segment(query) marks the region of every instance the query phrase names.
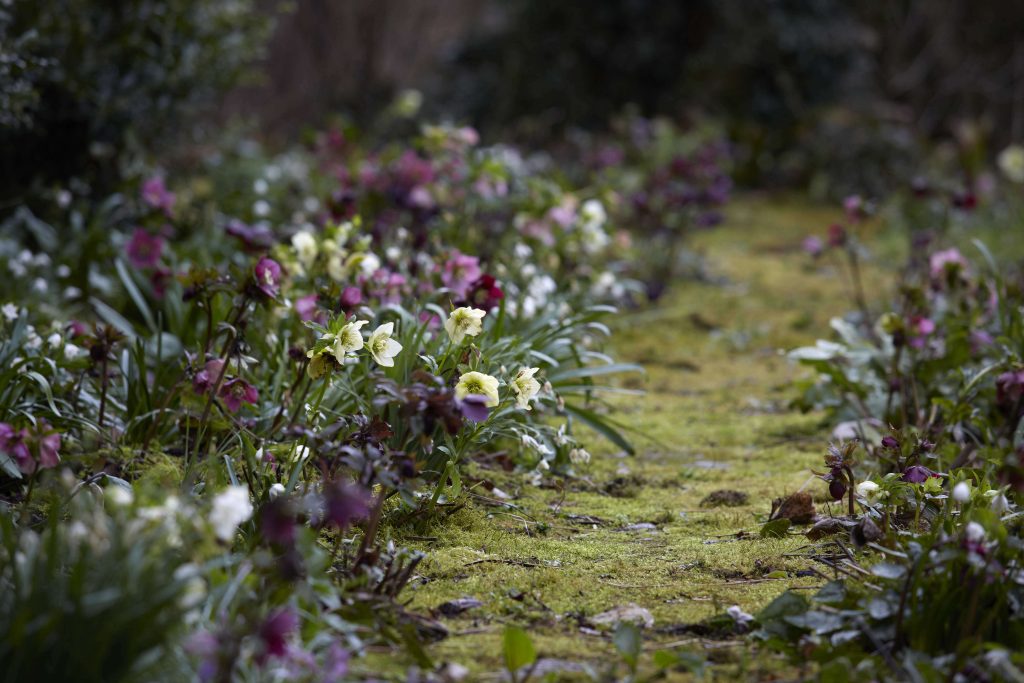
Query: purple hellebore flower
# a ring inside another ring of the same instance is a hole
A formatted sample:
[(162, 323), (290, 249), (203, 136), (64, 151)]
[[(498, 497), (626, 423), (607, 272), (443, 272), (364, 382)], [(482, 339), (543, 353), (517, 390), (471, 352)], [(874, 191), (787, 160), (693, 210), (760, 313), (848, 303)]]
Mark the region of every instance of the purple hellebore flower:
[(252, 251), (259, 251), (267, 249), (273, 244), (274, 240), (273, 232), (268, 228), (260, 226), (250, 226), (239, 220), (233, 219), (224, 227), (227, 234), (240, 240), (246, 249)]
[(363, 298), (362, 289), (352, 286), (346, 286), (343, 291), (340, 298), (340, 304), (343, 311), (347, 314), (349, 313), (362, 303)]
[(468, 394), (459, 403), (459, 407), (464, 417), (473, 422), (478, 423), (487, 419), (489, 415), (489, 410), (486, 404), (489, 399), (485, 396), (477, 394)]
[(7, 423), (0, 423), (0, 450), (8, 455), (13, 459), (22, 473), (30, 474), (36, 470), (36, 463), (32, 456), (26, 440), (29, 435), (26, 429), (16, 430)]
[(478, 258), (455, 251), (446, 263), (441, 276), (442, 281), (458, 298), (465, 298), (468, 287), (482, 275)]
[(254, 269), (254, 275), (257, 288), (266, 296), (271, 299), (276, 298), (280, 291), (280, 287), (282, 271), (281, 266), (274, 260), (268, 257), (263, 257), (257, 263)]
[(295, 611), (289, 607), (272, 612), (264, 621), (259, 628), (259, 636), (263, 643), (264, 651), (263, 659), (269, 656), (281, 657), (287, 653), (287, 638), (298, 629), (299, 622)]
[(857, 221), (864, 217), (865, 213), (865, 206), (862, 197), (858, 195), (850, 195), (844, 199), (843, 205), (848, 218), (852, 221)]
[(321, 672), (322, 680), (326, 683), (341, 683), (344, 679), (348, 672), (350, 655), (349, 651), (334, 642), (325, 654), (323, 669)]
[(175, 194), (167, 189), (163, 178), (159, 176), (154, 176), (143, 182), (141, 193), (142, 200), (148, 205), (153, 208), (162, 210), (168, 217), (173, 217), (174, 206), (176, 198)]
[(881, 441), (881, 445), (885, 448), (891, 450), (895, 450), (899, 448), (899, 441), (895, 437), (891, 436), (884, 436)]
[(233, 378), (223, 383), (219, 392), (219, 395), (228, 409), (232, 412), (238, 412), (243, 403), (256, 404), (259, 398), (258, 390), (251, 384), (240, 378)]
[(353, 521), (364, 518), (369, 514), (370, 494), (366, 490), (359, 486), (339, 480), (324, 485), (324, 506), (322, 522), (330, 524), (342, 530), (346, 529)]
[(905, 482), (918, 484), (923, 483), (930, 477), (938, 477), (939, 475), (928, 468), (921, 465), (913, 465), (906, 468), (901, 476), (901, 480)]
[(302, 321), (309, 321), (317, 318), (317, 294), (312, 294), (295, 299), (294, 306), (296, 311)]
[(216, 359), (207, 362), (202, 370), (195, 374), (193, 381), (193, 385), (194, 391), (198, 394), (204, 394), (211, 390), (219, 378), (224, 365), (224, 361), (220, 359)]
[(942, 280), (946, 278), (948, 274), (965, 271), (968, 266), (968, 262), (956, 248), (949, 249), (935, 252), (931, 255), (929, 260), (930, 274), (933, 280)]
[(260, 530), (264, 538), (271, 543), (288, 546), (294, 542), (296, 531), (296, 517), (292, 502), (282, 496), (265, 503), (260, 512)]
[(151, 235), (142, 228), (136, 228), (125, 248), (125, 252), (131, 265), (140, 269), (151, 268), (157, 265), (161, 257), (164, 245), (164, 239), (157, 235)]
[(824, 252), (824, 244), (820, 238), (816, 236), (808, 236), (803, 240), (802, 247), (806, 253), (815, 258), (819, 257)]
[(840, 247), (846, 244), (848, 237), (846, 230), (842, 225), (837, 224), (829, 225), (828, 232), (828, 244), (832, 247)]

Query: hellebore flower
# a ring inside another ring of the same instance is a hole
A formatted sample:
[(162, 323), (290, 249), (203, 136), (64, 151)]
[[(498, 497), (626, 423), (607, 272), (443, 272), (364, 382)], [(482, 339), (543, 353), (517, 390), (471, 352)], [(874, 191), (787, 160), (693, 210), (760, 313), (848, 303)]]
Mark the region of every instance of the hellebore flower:
[(1017, 145), (1010, 145), (1001, 151), (997, 159), (997, 163), (1004, 176), (1015, 183), (1024, 184), (1024, 147)]
[(441, 277), (442, 282), (459, 298), (465, 298), (470, 284), (476, 281), (481, 275), (478, 258), (455, 251), (445, 264)]
[(332, 352), (339, 363), (343, 363), (345, 358), (346, 354), (356, 352), (360, 350), (364, 347), (364, 341), (360, 329), (369, 322), (361, 319), (353, 322), (346, 323), (336, 335)]
[(165, 182), (163, 178), (159, 176), (154, 176), (144, 182), (141, 189), (141, 196), (143, 201), (152, 208), (161, 210), (169, 217), (173, 217), (173, 213), (176, 196), (166, 188)]
[(296, 516), (292, 502), (280, 496), (280, 492), (276, 497), (272, 492), (272, 499), (260, 509), (260, 530), (264, 538), (271, 543), (287, 546), (292, 544), (295, 538), (296, 530)]
[(484, 396), (488, 399), (485, 404), (488, 408), (499, 405), (500, 401), (498, 393), (498, 380), (491, 376), (475, 371), (471, 371), (461, 375), (455, 387), (456, 397), (461, 400), (471, 394)]
[(923, 483), (931, 477), (938, 477), (939, 475), (928, 468), (921, 465), (913, 465), (906, 468), (901, 476), (901, 480), (905, 482), (919, 484)]
[(968, 262), (956, 248), (949, 249), (936, 252), (931, 255), (929, 261), (930, 275), (933, 280), (943, 280), (964, 271), (968, 268)]
[(473, 422), (478, 423), (487, 419), (489, 415), (489, 411), (487, 404), (489, 400), (487, 396), (480, 394), (468, 394), (459, 401), (459, 407), (464, 417)]
[(230, 486), (214, 497), (209, 519), (215, 534), (221, 541), (230, 542), (233, 538), (238, 526), (252, 517), (254, 509), (249, 497), (248, 487), (244, 486)]
[(858, 495), (866, 499), (873, 499), (877, 494), (880, 488), (878, 484), (869, 480), (865, 480), (856, 485), (855, 489), (857, 494)]
[(887, 436), (882, 438), (881, 445), (885, 448), (889, 450), (894, 450), (894, 451), (899, 449), (899, 441), (895, 437), (891, 436)]
[(501, 288), (497, 286), (495, 278), (489, 274), (485, 274), (473, 282), (468, 291), (467, 299), (468, 303), (485, 311), (489, 311), (498, 306), (501, 301), (504, 297), (504, 293)]
[(317, 301), (318, 297), (315, 293), (295, 299), (294, 308), (302, 321), (309, 321), (317, 318)]
[(539, 392), (542, 385), (533, 377), (539, 370), (539, 368), (530, 368), (522, 367), (518, 372), (512, 382), (511, 387), (516, 396), (516, 403), (518, 408), (527, 410), (531, 410), (530, 402)]
[(280, 291), (281, 276), (282, 272), (281, 267), (276, 261), (268, 257), (264, 257), (259, 260), (254, 269), (255, 280), (257, 288), (266, 296), (271, 299), (276, 298)]
[(165, 241), (159, 235), (151, 235), (142, 228), (136, 228), (125, 248), (125, 252), (131, 265), (140, 269), (151, 268), (157, 265), (161, 257)]
[(273, 233), (269, 228), (258, 226), (250, 226), (237, 219), (232, 219), (225, 227), (225, 232), (229, 235), (238, 239), (242, 242), (245, 249), (249, 251), (260, 251), (268, 249), (274, 244), (274, 237)]
[(59, 463), (59, 451), (61, 444), (61, 435), (51, 428), (48, 422), (41, 419), (35, 427), (33, 431), (37, 442), (39, 466), (44, 469), (56, 467)]
[(319, 379), (329, 372), (331, 368), (326, 353), (314, 354), (311, 349), (307, 354), (310, 359), (307, 365), (306, 370), (307, 375), (310, 379), (315, 380)]
[(340, 299), (340, 304), (343, 311), (349, 313), (362, 302), (362, 292), (358, 287), (348, 286), (343, 289)]
[(325, 483), (323, 492), (324, 500), (324, 507), (320, 524), (330, 524), (342, 530), (346, 530), (353, 521), (365, 518), (369, 514), (370, 504), (370, 494), (360, 486), (348, 483), (342, 480)]
[(802, 245), (803, 250), (812, 257), (817, 258), (824, 252), (824, 244), (820, 238), (816, 236), (808, 236), (803, 240)]
[(259, 400), (258, 390), (251, 384), (240, 378), (233, 378), (223, 383), (219, 392), (219, 395), (228, 409), (232, 412), (237, 412), (241, 407), (243, 402), (253, 405)]
[(193, 385), (194, 391), (198, 394), (203, 394), (210, 391), (220, 377), (224, 366), (224, 362), (221, 358), (206, 362), (203, 370), (197, 372), (193, 379)]
[(259, 629), (259, 636), (263, 644), (264, 652), (263, 658), (270, 656), (281, 657), (287, 653), (287, 638), (297, 630), (299, 624), (297, 614), (290, 608), (283, 608), (272, 613), (264, 620)]
[(30, 474), (36, 470), (36, 463), (26, 442), (28, 435), (27, 429), (16, 430), (7, 423), (0, 423), (0, 450), (12, 458), (22, 473)]
[(954, 486), (951, 493), (953, 500), (960, 503), (965, 503), (969, 501), (971, 497), (971, 487), (965, 482), (961, 481)]
[(305, 268), (310, 268), (315, 261), (319, 252), (319, 248), (315, 236), (309, 231), (303, 230), (294, 234), (291, 239), (291, 244), (295, 250), (298, 261)]
[(394, 330), (394, 323), (390, 322), (378, 326), (371, 334), (366, 345), (373, 359), (380, 365), (386, 367), (394, 367), (393, 359), (403, 348), (400, 343), (391, 338)]
[(847, 233), (844, 227), (838, 224), (829, 225), (828, 232), (828, 244), (832, 247), (841, 247), (845, 245), (848, 238)]
[(453, 344), (457, 345), (461, 344), (466, 336), (476, 337), (483, 330), (482, 320), (486, 314), (484, 310), (468, 307), (461, 307), (452, 311), (448, 319), (445, 323), (445, 328)]

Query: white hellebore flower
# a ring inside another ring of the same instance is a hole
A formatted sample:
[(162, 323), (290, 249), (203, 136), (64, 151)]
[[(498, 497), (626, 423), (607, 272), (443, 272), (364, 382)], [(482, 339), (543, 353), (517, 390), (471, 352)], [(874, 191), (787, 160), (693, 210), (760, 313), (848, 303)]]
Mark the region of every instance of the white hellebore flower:
[(572, 448), (569, 453), (568, 456), (571, 462), (576, 465), (583, 465), (589, 463), (592, 455), (586, 450), (582, 448)]
[(979, 543), (985, 540), (986, 534), (984, 527), (976, 522), (969, 522), (965, 528), (965, 535), (968, 541), (974, 543)]
[(531, 410), (530, 401), (533, 398), (540, 392), (541, 384), (533, 377), (539, 370), (539, 368), (531, 368), (521, 367), (511, 385), (513, 391), (516, 395), (516, 404), (519, 409)]
[(394, 331), (394, 323), (390, 322), (378, 326), (371, 334), (367, 342), (367, 347), (374, 360), (381, 366), (394, 367), (394, 358), (403, 348), (400, 343), (391, 338)]
[(214, 498), (209, 520), (217, 537), (224, 542), (230, 542), (234, 537), (235, 532), (238, 526), (252, 517), (254, 509), (249, 497), (248, 487), (244, 486), (230, 486)]
[(971, 497), (971, 488), (967, 483), (962, 481), (955, 485), (952, 491), (952, 497), (956, 502), (965, 503), (969, 501)]
[(347, 353), (352, 353), (361, 350), (364, 346), (364, 341), (360, 329), (369, 322), (361, 319), (356, 321), (350, 322), (343, 326), (336, 336), (332, 352), (339, 363), (343, 363)]
[(481, 395), (487, 397), (486, 406), (491, 407), (498, 406), (500, 402), (498, 391), (498, 380), (494, 377), (475, 371), (471, 371), (461, 375), (455, 388), (456, 396), (460, 400), (469, 395)]
[(270, 486), (268, 492), (270, 499), (274, 499), (282, 495), (286, 492), (285, 486), (278, 482), (276, 482)]
[(296, 252), (297, 258), (301, 265), (305, 268), (310, 268), (315, 261), (319, 251), (318, 245), (315, 236), (308, 231), (303, 230), (294, 234), (291, 240), (291, 243)]
[(454, 309), (444, 323), (444, 329), (452, 340), (452, 343), (458, 346), (467, 337), (474, 337), (483, 331), (483, 316), (488, 313), (484, 310), (465, 306)]
[(856, 493), (860, 496), (867, 499), (873, 499), (877, 494), (880, 487), (877, 483), (869, 480), (865, 480), (856, 485)]
[(460, 345), (466, 336), (476, 337), (483, 330), (482, 319), (487, 314), (484, 310), (468, 307), (461, 307), (452, 311), (448, 319), (445, 323), (445, 328), (453, 344)]
[(307, 375), (311, 380), (315, 380), (319, 379), (329, 372), (330, 368), (326, 357), (327, 353), (314, 354), (311, 350), (306, 353), (310, 360), (307, 365), (306, 370)]

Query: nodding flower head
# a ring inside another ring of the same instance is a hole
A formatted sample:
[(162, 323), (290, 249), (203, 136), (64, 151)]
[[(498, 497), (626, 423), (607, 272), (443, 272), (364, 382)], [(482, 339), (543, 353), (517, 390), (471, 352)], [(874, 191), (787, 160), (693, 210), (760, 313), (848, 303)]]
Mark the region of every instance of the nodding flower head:
[(140, 269), (152, 268), (159, 263), (165, 242), (159, 235), (152, 235), (142, 228), (136, 228), (125, 248), (125, 252), (131, 265)]
[(280, 293), (280, 289), (282, 270), (280, 264), (268, 257), (263, 257), (257, 263), (254, 269), (254, 277), (256, 288), (268, 298), (272, 299), (277, 297)]

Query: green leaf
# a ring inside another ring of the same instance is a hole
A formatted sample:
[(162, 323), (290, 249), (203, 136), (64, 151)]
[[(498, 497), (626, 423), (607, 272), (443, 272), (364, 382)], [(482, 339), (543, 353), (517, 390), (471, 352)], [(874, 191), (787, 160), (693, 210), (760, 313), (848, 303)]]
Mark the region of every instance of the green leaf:
[(763, 538), (784, 538), (792, 523), (790, 519), (786, 518), (780, 518), (768, 522), (761, 528), (760, 535)]
[(623, 621), (618, 624), (613, 635), (613, 642), (616, 648), (632, 669), (636, 668), (642, 645), (642, 640), (640, 629), (634, 624), (627, 621)]
[(0, 451), (0, 468), (9, 476), (15, 479), (22, 479), (22, 474), (14, 460), (6, 453)]
[(639, 365), (626, 363), (615, 363), (606, 365), (579, 367), (548, 375), (548, 380), (557, 387), (557, 383), (570, 379), (588, 378), (598, 376), (628, 372), (635, 372), (644, 373), (643, 367)]
[(614, 427), (610, 420), (603, 418), (592, 411), (585, 409), (581, 407), (566, 403), (565, 410), (575, 416), (596, 431), (631, 455), (635, 455), (635, 450), (628, 440)]
[(513, 674), (521, 668), (533, 664), (536, 660), (536, 652), (529, 636), (523, 629), (515, 626), (507, 626), (504, 632), (503, 641), (503, 651), (506, 669)]
[(154, 335), (158, 334), (158, 329), (149, 306), (124, 264), (120, 259), (115, 259), (115, 268), (123, 284), (129, 295), (142, 315), (147, 326)]

